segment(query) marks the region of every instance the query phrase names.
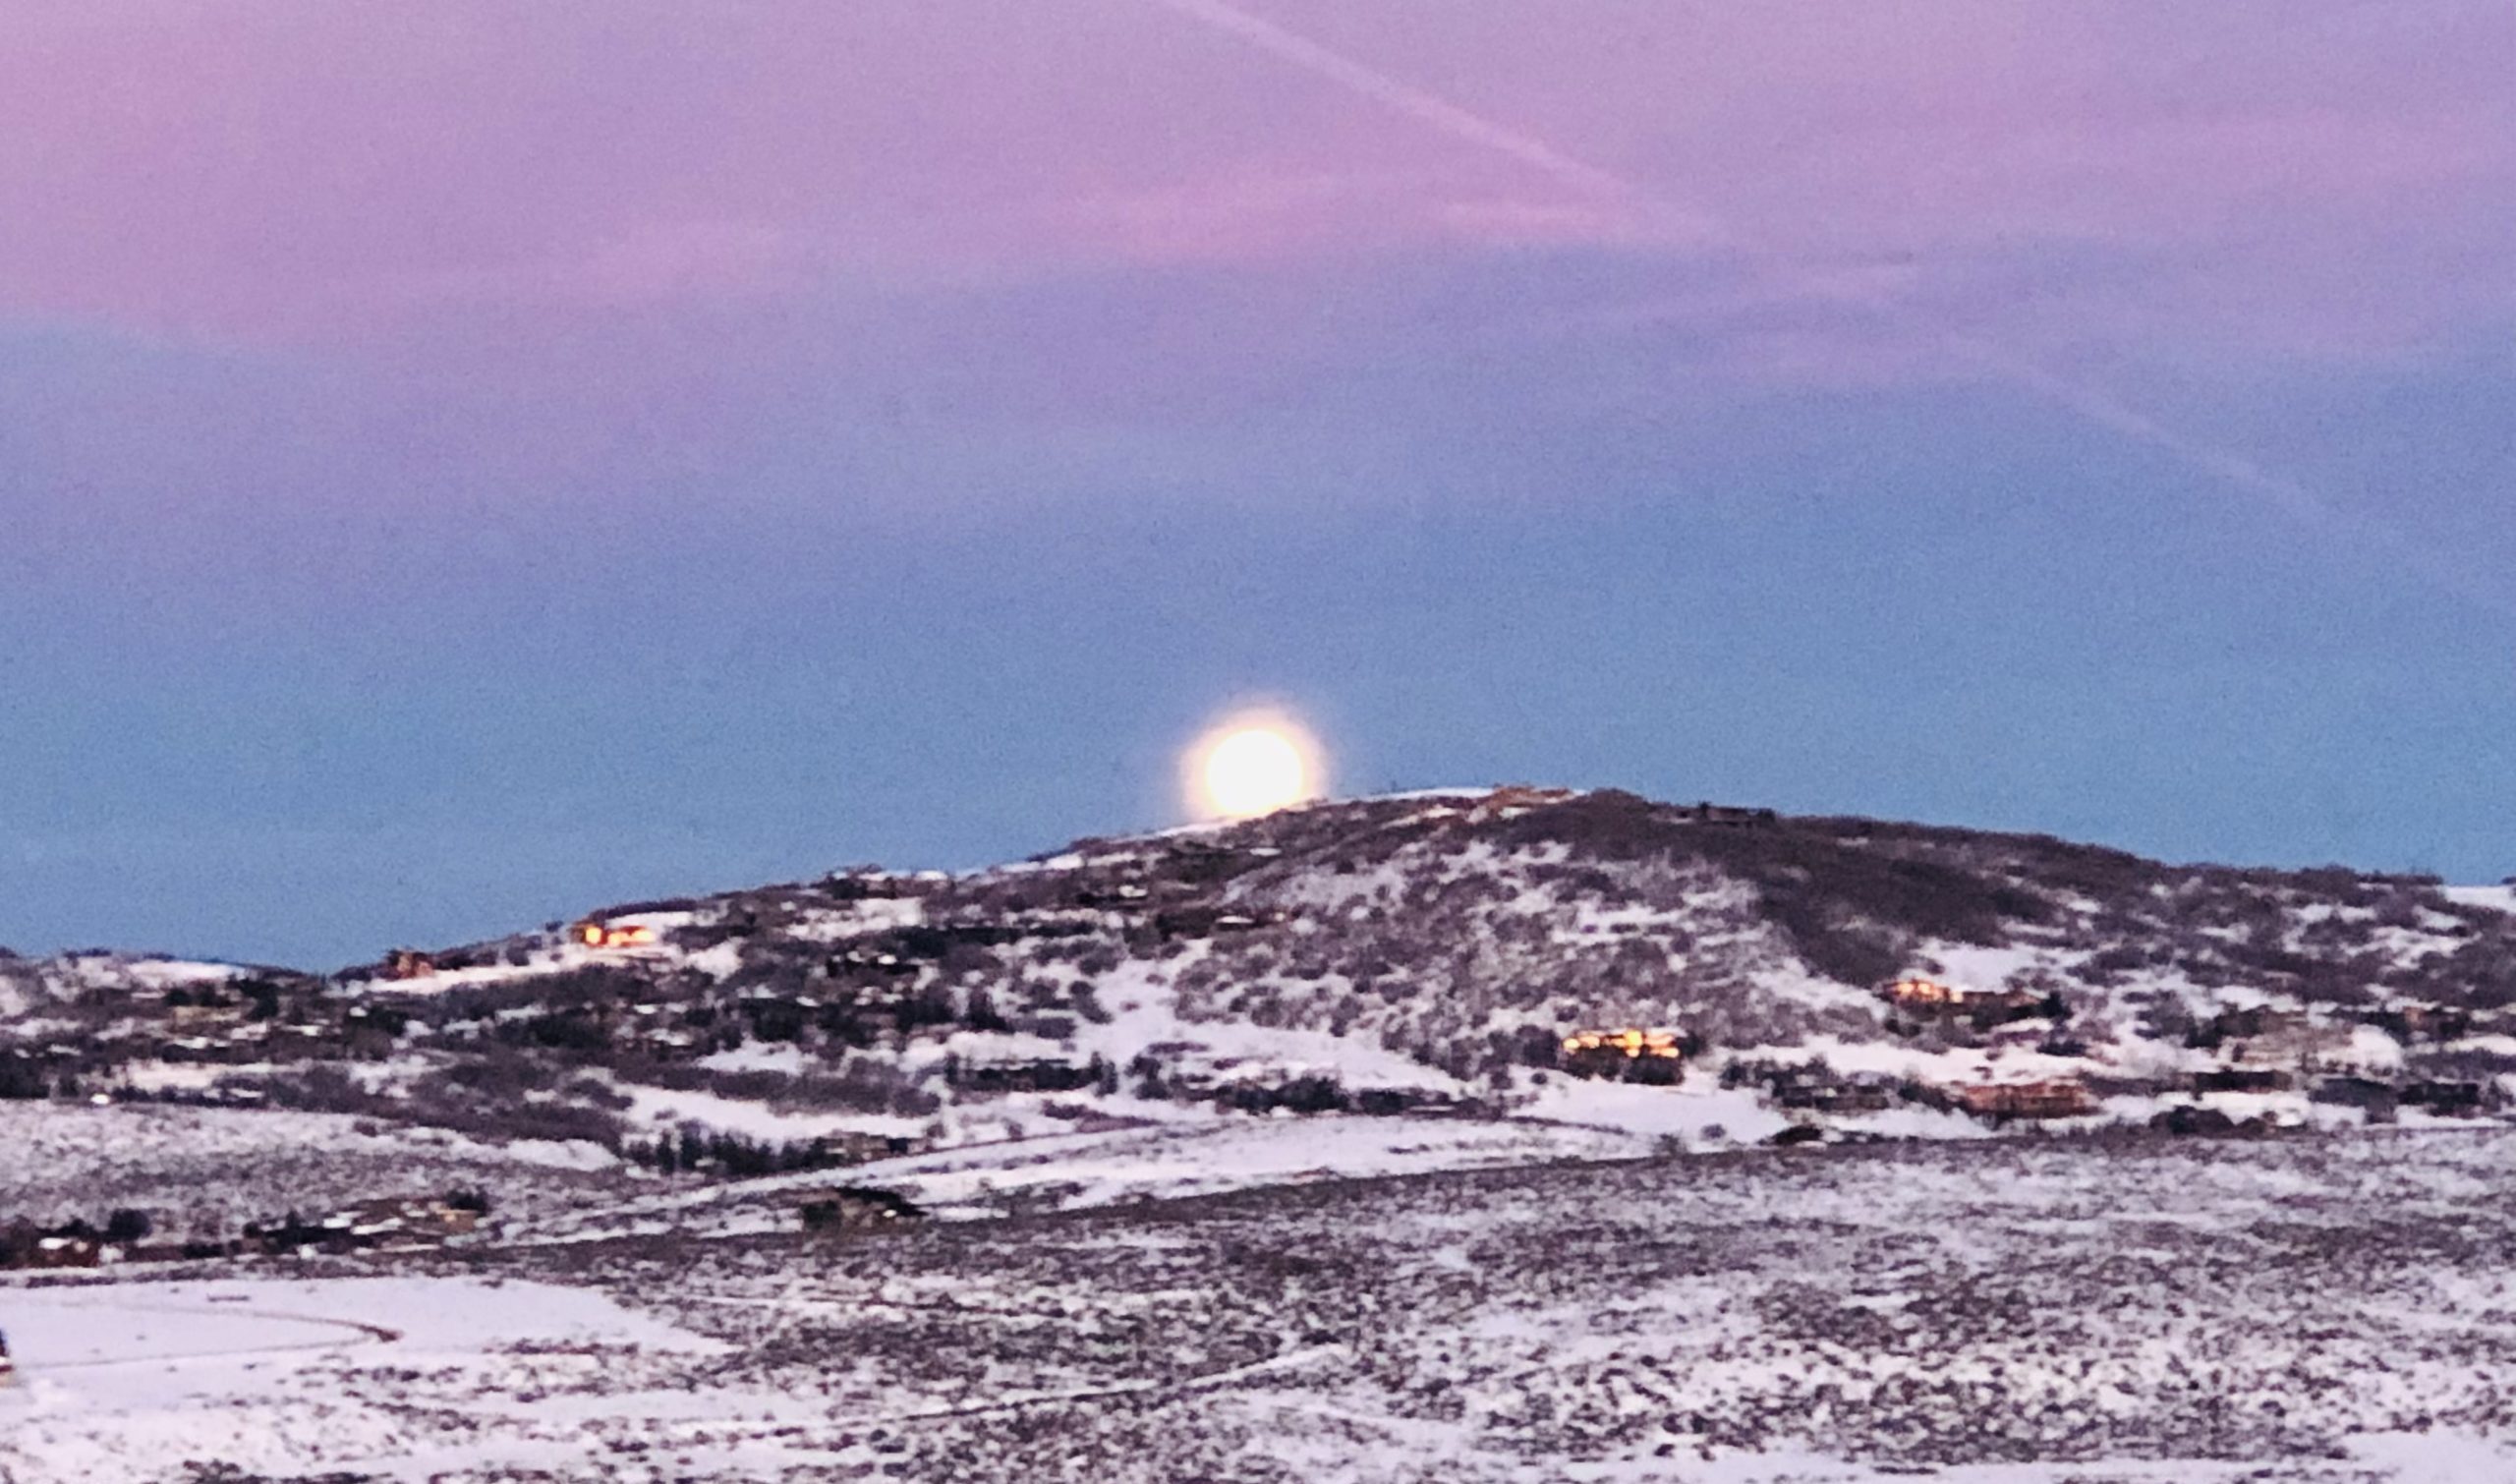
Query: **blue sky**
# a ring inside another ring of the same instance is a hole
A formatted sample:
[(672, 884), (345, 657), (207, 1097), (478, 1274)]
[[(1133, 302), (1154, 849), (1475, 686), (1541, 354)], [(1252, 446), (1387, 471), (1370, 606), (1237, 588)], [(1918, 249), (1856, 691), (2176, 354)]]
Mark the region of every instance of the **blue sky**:
[[(688, 37), (663, 7), (600, 29), (554, 9), (531, 23), (570, 68), (504, 74), (498, 35), (451, 29), (365, 59), (411, 115), (364, 122), (255, 23), (214, 37), (229, 65), (133, 123), (90, 114), (56, 81), (43, 147), (0, 172), (0, 205), (32, 226), (0, 258), (0, 941), (26, 952), (95, 942), (323, 965), (528, 925), (619, 897), (802, 876), (852, 860), (967, 867), (1174, 817), (1173, 753), (1235, 700), (1277, 698), (1312, 722), (1345, 790), (1519, 779), (2048, 831), (2186, 858), (2428, 869), (2474, 881), (2516, 873), (2516, 534), (2507, 200), (2516, 81), (2472, 59), (2516, 28), (2500, 8), (2434, 4), (2372, 41), (2359, 9), (2059, 5), (2049, 37), (1982, 5), (1916, 3), (1893, 47), (1829, 40), (1848, 11), (1596, 6), (1590, 32), (1477, 4), (1428, 33), (1401, 6), (1251, 12), (1669, 201), (1718, 200), (1752, 247), (1608, 199), (1150, 9), (1093, 3), (1017, 46), (981, 21), (829, 39), (844, 77), (899, 106), (852, 110), (808, 89), (792, 50)], [(54, 73), (164, 82), (150, 41), (62, 11)], [(2289, 512), (2189, 451), (2250, 459), (2311, 490), (2322, 514)], [(2083, 392), (2138, 409), (2189, 442), (2183, 452), (2087, 415)], [(2063, 397), (1950, 351), (1974, 336), (2062, 382)], [(1651, 63), (1654, 36), (1691, 49), (1677, 97)], [(540, 129), (566, 146), (539, 165), (499, 152)], [(706, 77), (656, 81), (694, 46)]]

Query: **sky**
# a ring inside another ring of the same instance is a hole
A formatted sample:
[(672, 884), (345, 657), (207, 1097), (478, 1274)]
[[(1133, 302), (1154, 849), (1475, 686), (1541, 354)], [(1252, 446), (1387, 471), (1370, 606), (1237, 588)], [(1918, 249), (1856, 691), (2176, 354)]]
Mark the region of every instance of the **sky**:
[(1177, 819), (1175, 752), (1219, 713), (1260, 699), (1299, 713), (1328, 749), (1340, 792), (1517, 779), (2056, 833), (2187, 860), (2353, 865), (2495, 882), (2516, 858), (2516, 11), (2499, 0), (606, 0), (521, 7), (489, 0), (11, 0), (0, 45), (0, 942), (27, 953), (96, 944), (324, 966), (513, 930), (626, 897), (796, 879), (851, 862), (965, 868)]

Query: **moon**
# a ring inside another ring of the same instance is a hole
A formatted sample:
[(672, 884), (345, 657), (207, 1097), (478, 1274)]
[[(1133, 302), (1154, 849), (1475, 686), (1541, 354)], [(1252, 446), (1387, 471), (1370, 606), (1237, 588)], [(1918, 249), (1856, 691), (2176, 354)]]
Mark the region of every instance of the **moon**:
[(1233, 718), (1213, 729), (1192, 750), (1188, 760), (1192, 809), (1208, 818), (1246, 819), (1266, 814), (1315, 797), (1319, 789), (1318, 746), (1296, 723), (1279, 716)]

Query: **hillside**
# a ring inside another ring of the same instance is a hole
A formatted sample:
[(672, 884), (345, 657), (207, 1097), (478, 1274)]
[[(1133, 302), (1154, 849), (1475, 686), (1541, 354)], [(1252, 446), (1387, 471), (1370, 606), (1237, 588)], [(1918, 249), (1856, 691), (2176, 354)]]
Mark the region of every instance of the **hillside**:
[(1707, 1145), (1784, 1138), (1973, 1135), (2031, 1124), (2155, 1123), (2182, 1131), (2493, 1115), (2516, 1089), (2516, 890), (2359, 873), (2174, 866), (2049, 838), (1648, 801), (1625, 793), (1501, 788), (1326, 802), (1243, 823), (1080, 842), (1029, 861), (962, 875), (851, 869), (815, 881), (607, 908), (499, 940), (389, 956), (332, 975), (94, 954), (0, 961), (0, 1094), (271, 1108), (435, 1127), (478, 1141), (574, 1140), (672, 1175), (753, 1175), (1060, 1133), (1221, 1126), (1253, 1116), (1321, 1113), (1507, 1119)]

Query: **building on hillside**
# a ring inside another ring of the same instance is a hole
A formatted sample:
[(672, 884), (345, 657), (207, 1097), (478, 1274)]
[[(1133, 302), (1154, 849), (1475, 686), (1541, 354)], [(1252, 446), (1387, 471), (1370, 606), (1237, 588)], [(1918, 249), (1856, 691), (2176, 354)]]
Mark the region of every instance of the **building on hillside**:
[(895, 899), (908, 894), (907, 884), (900, 878), (875, 867), (859, 867), (829, 874), (820, 884), (822, 891), (835, 901), (846, 902)]
[(2390, 1006), (2375, 1015), (2374, 1023), (2401, 1041), (2452, 1041), (2472, 1034), (2473, 1017), (2470, 1011), (2428, 1003), (2410, 1002)]
[(1100, 1057), (972, 1057), (948, 1056), (945, 1069), (948, 1085), (984, 1094), (1066, 1092), (1082, 1090), (1115, 1076), (1114, 1070)]
[(795, 1197), (797, 1212), (806, 1230), (848, 1230), (869, 1228), (917, 1218), (924, 1215), (914, 1203), (893, 1191), (864, 1186), (839, 1186), (798, 1191)]
[(2288, 1091), (2294, 1086), (2294, 1078), (2288, 1070), (2279, 1067), (2240, 1065), (2216, 1068), (2196, 1073), (2191, 1082), (2196, 1093), (2223, 1092), (2256, 1094)]
[(389, 950), (384, 959), (382, 977), (389, 980), (402, 981), (429, 977), (438, 972), (438, 965), (433, 955), (421, 950), (397, 947)]
[(2020, 989), (1979, 990), (1917, 976), (1907, 976), (1880, 988), (1878, 995), (1896, 1008), (1920, 1015), (1939, 1014), (1970, 1017), (1979, 1026), (1987, 1027), (2008, 1020), (2047, 1016), (2057, 1019), (2067, 1018), (2067, 1009), (2056, 995)]
[(91, 1233), (81, 1231), (60, 1231), (36, 1238), (29, 1266), (39, 1269), (82, 1269), (100, 1267), (104, 1261), (106, 1249), (100, 1238)]
[(1898, 1080), (1890, 1074), (1874, 1072), (1835, 1074), (1820, 1061), (1801, 1068), (1786, 1068), (1769, 1086), (1776, 1103), (1784, 1108), (1841, 1115), (1857, 1115), (1885, 1112), (1894, 1105), (1898, 1091)]
[(890, 1135), (854, 1130), (840, 1130), (813, 1138), (811, 1145), (821, 1163), (841, 1165), (863, 1163), (916, 1153), (923, 1147), (922, 1141), (901, 1135)]
[(275, 1256), (346, 1255), (373, 1248), (404, 1248), (434, 1245), (475, 1230), (487, 1203), (476, 1197), (455, 1196), (441, 1199), (429, 1197), (387, 1197), (363, 1201), (309, 1223), (293, 1213), (277, 1224), (248, 1224), (243, 1230), (246, 1247)]
[(2474, 1081), (2415, 1080), (2400, 1087), (2400, 1104), (2441, 1116), (2460, 1117), (2478, 1116), (2497, 1104), (2494, 1086)]
[(1576, 1076), (1615, 1080), (1673, 1082), (1679, 1079), (1688, 1047), (1687, 1038), (1675, 1030), (1628, 1027), (1614, 1030), (1579, 1031), (1562, 1039), (1559, 1066)]
[(1901, 1006), (1916, 1008), (1927, 1007), (1956, 1006), (1967, 1003), (1970, 998), (1979, 998), (1978, 992), (1970, 992), (1960, 987), (1917, 976), (1910, 976), (1895, 981), (1881, 990), (1882, 997)]
[(610, 950), (652, 946), (658, 942), (658, 935), (653, 927), (642, 924), (613, 924), (588, 918), (576, 924), (571, 931), (572, 940), (589, 948)]
[(368, 1243), (400, 1242), (433, 1242), (476, 1231), (482, 1213), (475, 1205), (429, 1197), (388, 1197), (361, 1202), (340, 1215), (348, 1221), (348, 1229), (352, 1236)]

